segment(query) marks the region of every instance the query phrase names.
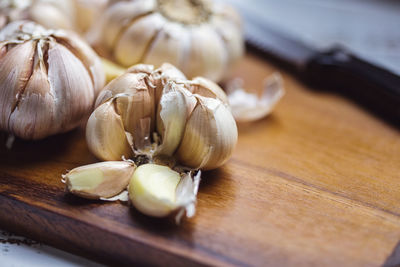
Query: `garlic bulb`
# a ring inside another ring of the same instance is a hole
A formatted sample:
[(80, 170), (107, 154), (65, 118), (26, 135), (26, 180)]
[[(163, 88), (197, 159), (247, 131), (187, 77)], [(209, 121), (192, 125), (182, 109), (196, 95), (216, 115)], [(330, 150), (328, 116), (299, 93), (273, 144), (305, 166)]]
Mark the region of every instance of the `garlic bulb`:
[(17, 21), (9, 24), (0, 31), (0, 131), (5, 131), (25, 139), (40, 139), (58, 133), (65, 132), (79, 125), (82, 121), (92, 110), (94, 100), (104, 84), (105, 77), (100, 60), (93, 50), (74, 33), (61, 30), (47, 30), (33, 22)]
[(92, 25), (106, 6), (107, 6), (108, 0), (0, 0), (0, 29), (8, 23), (13, 21), (25, 19), (34, 21), (47, 28), (74, 30), (81, 33), (85, 33)]
[(47, 28), (51, 28), (74, 29), (75, 9), (73, 1), (69, 0), (2, 0), (0, 4), (0, 21), (0, 28), (13, 21), (25, 19), (34, 21)]
[(127, 67), (140, 63), (152, 64), (158, 67), (164, 62), (168, 62), (178, 67), (190, 78), (202, 76), (214, 81), (220, 81), (231, 67), (243, 54), (243, 40), (239, 15), (230, 6), (205, 0), (131, 0), (129, 1), (117, 1), (109, 6), (104, 13), (103, 20), (93, 28), (90, 43), (101, 51), (120, 64)]
[(218, 85), (204, 78), (196, 78), (191, 81), (186, 80), (184, 75), (177, 69), (169, 64), (164, 64), (158, 69), (154, 70), (152, 65), (136, 65), (130, 68), (126, 73), (110, 82), (99, 95), (96, 102), (97, 107), (88, 120), (86, 132), (86, 139), (90, 150), (99, 158), (103, 160), (120, 160), (122, 156), (128, 157), (139, 154), (147, 154), (150, 158), (176, 161), (182, 165), (194, 169), (213, 169), (219, 167), (227, 161), (232, 153), (237, 141), (237, 127), (229, 108), (226, 95)]

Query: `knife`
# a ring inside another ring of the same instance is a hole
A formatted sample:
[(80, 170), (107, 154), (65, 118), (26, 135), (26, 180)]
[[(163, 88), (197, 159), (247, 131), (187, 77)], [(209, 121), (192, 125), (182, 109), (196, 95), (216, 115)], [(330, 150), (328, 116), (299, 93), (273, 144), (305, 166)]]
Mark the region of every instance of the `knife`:
[(230, 0), (229, 2), (235, 6), (243, 18), (246, 43), (250, 49), (260, 52), (267, 58), (280, 65), (314, 88), (331, 90), (346, 96), (393, 125), (400, 127), (400, 76), (382, 67), (373, 64), (357, 56), (342, 46), (334, 46), (327, 50), (321, 51), (268, 24), (264, 18), (255, 13), (253, 7), (246, 1), (238, 1)]

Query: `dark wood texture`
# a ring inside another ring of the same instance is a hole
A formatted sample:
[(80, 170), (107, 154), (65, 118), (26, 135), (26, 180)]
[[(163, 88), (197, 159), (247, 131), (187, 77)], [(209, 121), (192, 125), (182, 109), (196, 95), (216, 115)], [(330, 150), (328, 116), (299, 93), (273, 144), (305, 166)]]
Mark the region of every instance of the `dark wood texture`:
[[(239, 125), (239, 140), (236, 151), (230, 161), (220, 169), (204, 173), (198, 197), (197, 215), (178, 227), (169, 220), (157, 220), (144, 216), (126, 205), (83, 200), (65, 193), (61, 181), (61, 174), (72, 168), (97, 161), (87, 150), (82, 130), (78, 130), (38, 142), (25, 142), (17, 140), (11, 151), (1, 147), (0, 154), (0, 227), (97, 260), (117, 264), (142, 263), (160, 265), (212, 265), (329, 266), (381, 266), (389, 257), (391, 262), (396, 261), (394, 251), (400, 237), (400, 133), (346, 100), (332, 94), (309, 90), (290, 76), (283, 73), (287, 94), (270, 117), (256, 122)], [(263, 79), (277, 69), (249, 54), (234, 74), (243, 77), (248, 88), (260, 89)]]

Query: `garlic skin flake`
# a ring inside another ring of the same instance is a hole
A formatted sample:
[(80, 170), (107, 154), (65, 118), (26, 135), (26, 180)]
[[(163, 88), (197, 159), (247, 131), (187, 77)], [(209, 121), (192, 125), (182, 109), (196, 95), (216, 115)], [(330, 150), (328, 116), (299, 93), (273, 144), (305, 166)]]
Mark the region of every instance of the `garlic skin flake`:
[(69, 192), (82, 197), (92, 199), (111, 198), (121, 193), (128, 186), (129, 182), (135, 171), (136, 167), (134, 163), (127, 161), (109, 161), (107, 162), (103, 162), (86, 165), (73, 169), (63, 176), (66, 187)]
[(264, 83), (264, 89), (260, 98), (255, 94), (246, 92), (243, 88), (243, 81), (238, 79), (232, 81), (227, 85), (228, 93), (228, 99), (231, 107), (232, 113), (236, 121), (241, 122), (245, 122), (258, 120), (270, 114), (281, 99), (285, 93), (282, 77), (279, 73), (274, 73), (272, 76), (267, 78)]
[(104, 52), (107, 57), (126, 67), (141, 63), (151, 64), (160, 67), (164, 62), (168, 62), (182, 70), (188, 78), (201, 76), (216, 82), (221, 81), (235, 63), (243, 56), (244, 44), (240, 17), (231, 6), (214, 1), (200, 0), (195, 1), (189, 0), (129, 0), (127, 1), (117, 1), (112, 3), (105, 9), (103, 19), (98, 25), (94, 25), (89, 34), (89, 42), (100, 51)]
[(204, 78), (197, 78), (192, 81), (186, 80), (181, 72), (170, 64), (164, 64), (158, 69), (154, 70), (153, 66), (141, 64), (131, 67), (126, 73), (110, 82), (99, 95), (96, 101), (97, 107), (87, 123), (86, 136), (89, 149), (99, 158), (103, 160), (119, 160), (123, 156), (127, 156), (130, 151), (135, 155), (146, 154), (151, 160), (157, 158), (172, 162), (176, 161), (184, 166), (194, 169), (202, 169), (207, 170), (217, 168), (226, 162), (232, 154), (237, 141), (237, 127), (227, 103), (227, 97), (218, 85)]
[(92, 110), (94, 101), (105, 82), (105, 77), (100, 59), (92, 49), (74, 33), (61, 30), (47, 30), (35, 23), (24, 21), (17, 21), (9, 24), (0, 31), (0, 131), (4, 131), (24, 139), (41, 139), (51, 135), (68, 131), (78, 126), (82, 121)]

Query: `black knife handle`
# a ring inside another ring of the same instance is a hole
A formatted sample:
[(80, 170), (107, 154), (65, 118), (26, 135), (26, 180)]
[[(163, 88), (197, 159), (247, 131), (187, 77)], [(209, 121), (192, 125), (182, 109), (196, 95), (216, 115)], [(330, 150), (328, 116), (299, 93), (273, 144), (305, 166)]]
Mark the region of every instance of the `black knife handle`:
[(366, 107), (375, 114), (378, 115), (396, 126), (400, 126), (400, 77), (385, 69), (373, 65), (353, 55), (341, 47), (336, 47), (326, 52), (319, 53), (308, 62), (305, 72), (307, 79), (314, 84), (324, 88), (333, 90), (349, 97), (359, 104)]

